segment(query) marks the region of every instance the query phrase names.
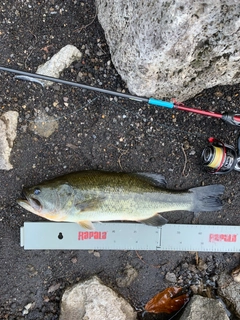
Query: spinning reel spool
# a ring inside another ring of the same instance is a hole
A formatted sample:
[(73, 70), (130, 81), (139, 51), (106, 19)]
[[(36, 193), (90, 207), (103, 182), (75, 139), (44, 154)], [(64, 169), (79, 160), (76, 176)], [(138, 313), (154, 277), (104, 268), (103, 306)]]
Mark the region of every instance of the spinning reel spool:
[(225, 174), (230, 172), (233, 170), (240, 171), (240, 135), (238, 138), (238, 147), (237, 152), (233, 146), (226, 144), (219, 140), (212, 137), (208, 139), (210, 145), (204, 148), (202, 152), (201, 159), (202, 164), (207, 170), (209, 172), (213, 174)]

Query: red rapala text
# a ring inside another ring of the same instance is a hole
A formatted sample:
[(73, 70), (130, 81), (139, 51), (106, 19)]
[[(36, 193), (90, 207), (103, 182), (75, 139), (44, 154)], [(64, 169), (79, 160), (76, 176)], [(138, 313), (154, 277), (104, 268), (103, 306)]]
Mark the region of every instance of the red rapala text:
[(86, 231), (84, 232), (78, 232), (78, 240), (85, 240), (90, 239), (101, 240), (105, 240), (107, 237), (107, 232), (102, 232), (90, 231)]
[(209, 242), (236, 242), (237, 240), (237, 234), (213, 234), (213, 233), (209, 235)]

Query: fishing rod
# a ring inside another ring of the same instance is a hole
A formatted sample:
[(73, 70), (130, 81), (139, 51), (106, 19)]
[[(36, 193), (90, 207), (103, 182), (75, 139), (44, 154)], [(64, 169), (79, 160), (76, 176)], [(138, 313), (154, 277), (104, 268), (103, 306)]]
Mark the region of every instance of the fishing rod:
[(144, 102), (154, 106), (185, 111), (203, 115), (204, 116), (208, 116), (220, 119), (232, 125), (240, 126), (240, 114), (235, 114), (231, 112), (218, 113), (199, 109), (193, 108), (188, 107), (183, 104), (176, 101), (170, 102), (165, 101), (154, 98), (149, 98), (136, 96), (105, 89), (87, 85), (71, 81), (69, 81), (39, 74), (32, 73), (11, 68), (0, 66), (0, 70), (3, 71), (17, 74), (19, 76), (15, 76), (15, 78), (21, 80), (25, 80), (33, 82), (37, 82), (43, 85), (41, 82), (36, 80), (37, 79), (49, 81), (71, 86), (102, 93), (115, 96), (140, 102)]

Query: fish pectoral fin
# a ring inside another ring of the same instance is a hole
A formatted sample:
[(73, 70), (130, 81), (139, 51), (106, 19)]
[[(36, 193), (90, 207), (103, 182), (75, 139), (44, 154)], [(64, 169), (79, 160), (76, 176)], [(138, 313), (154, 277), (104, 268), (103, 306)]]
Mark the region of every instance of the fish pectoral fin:
[(137, 221), (147, 225), (156, 226), (161, 226), (167, 223), (169, 221), (163, 217), (159, 214), (158, 213), (153, 216), (147, 219), (141, 220), (139, 220)]
[(94, 230), (95, 229), (91, 221), (79, 221), (78, 223), (81, 227), (85, 229)]
[(75, 207), (81, 212), (91, 210), (97, 209), (97, 208), (101, 201), (101, 198), (97, 198), (93, 199), (82, 201), (78, 203), (75, 204)]

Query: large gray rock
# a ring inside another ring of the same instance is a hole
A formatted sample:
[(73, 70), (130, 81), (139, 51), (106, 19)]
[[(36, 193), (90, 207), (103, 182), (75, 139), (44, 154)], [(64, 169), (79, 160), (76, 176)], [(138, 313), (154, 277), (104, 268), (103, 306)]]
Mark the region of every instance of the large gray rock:
[(231, 310), (233, 310), (236, 315), (240, 318), (240, 283), (235, 281), (234, 280), (231, 276), (225, 273), (222, 273), (218, 281), (218, 295), (221, 297)]
[(118, 296), (113, 290), (106, 286), (101, 283), (97, 277), (91, 279), (82, 283), (80, 283), (65, 291), (65, 292), (62, 298), (61, 307), (61, 311), (60, 320), (132, 320), (136, 320), (136, 314), (130, 305), (123, 298)]
[(183, 314), (180, 319), (181, 320), (229, 320), (229, 317), (227, 315), (223, 306), (218, 300), (207, 298), (197, 295), (195, 295), (188, 304)]
[(14, 111), (9, 111), (4, 113), (3, 113), (0, 118), (0, 169), (3, 170), (8, 170), (12, 169), (12, 165), (10, 162), (10, 155), (13, 145), (13, 143), (16, 137), (16, 133), (18, 118), (18, 112)]
[(192, 97), (204, 89), (218, 85), (236, 84), (240, 82), (240, 19), (239, 15), (240, 9), (240, 0), (201, 0), (197, 1), (173, 0), (150, 0), (146, 1), (132, 0), (96, 0), (98, 18), (105, 32), (105, 36), (111, 51), (112, 62), (132, 93), (142, 96), (170, 99), (175, 96), (180, 102)]

